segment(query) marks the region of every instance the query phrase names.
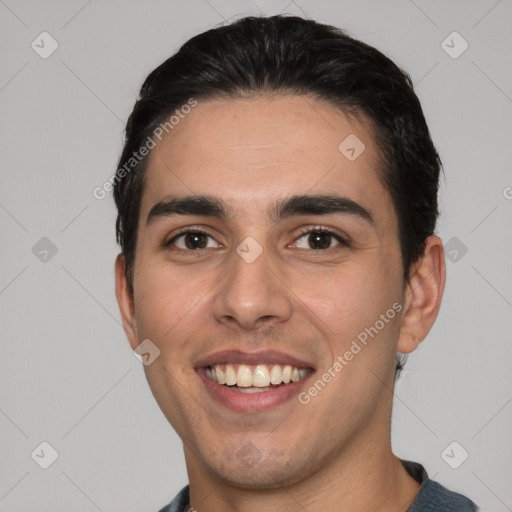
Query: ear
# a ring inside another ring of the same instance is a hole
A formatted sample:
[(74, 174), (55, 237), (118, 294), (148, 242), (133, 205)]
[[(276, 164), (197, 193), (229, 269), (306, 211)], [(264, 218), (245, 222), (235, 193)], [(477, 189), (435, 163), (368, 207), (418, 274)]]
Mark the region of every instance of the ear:
[(116, 259), (115, 266), (115, 280), (116, 296), (122, 319), (123, 327), (131, 347), (134, 351), (139, 345), (137, 330), (137, 326), (134, 313), (134, 303), (133, 298), (129, 290), (125, 269), (125, 259), (123, 255), (119, 254)]
[(411, 269), (410, 277), (406, 285), (405, 296), (404, 300), (405, 304), (399, 338), (396, 351), (403, 353), (409, 353), (416, 349), (419, 344), (427, 335), (436, 320), (439, 310), (444, 289), (446, 274), (446, 268), (442, 241), (439, 237), (432, 235), (427, 240), (424, 255)]

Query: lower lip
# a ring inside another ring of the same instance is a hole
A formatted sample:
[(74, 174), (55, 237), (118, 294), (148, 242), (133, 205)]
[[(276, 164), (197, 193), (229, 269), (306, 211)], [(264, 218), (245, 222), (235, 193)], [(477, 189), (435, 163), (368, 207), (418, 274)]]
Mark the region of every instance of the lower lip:
[(305, 382), (312, 376), (314, 372), (309, 372), (305, 377), (298, 381), (283, 385), (271, 390), (252, 393), (247, 393), (236, 391), (224, 385), (219, 384), (206, 377), (205, 368), (201, 368), (196, 371), (210, 393), (217, 402), (234, 411), (248, 413), (265, 411), (282, 404), (286, 402), (298, 394), (299, 390), (303, 387)]

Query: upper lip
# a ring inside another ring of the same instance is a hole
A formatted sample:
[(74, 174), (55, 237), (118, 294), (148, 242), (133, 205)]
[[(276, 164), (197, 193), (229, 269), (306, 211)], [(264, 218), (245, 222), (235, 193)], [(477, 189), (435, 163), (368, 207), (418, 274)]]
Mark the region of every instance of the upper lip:
[(277, 364), (288, 365), (300, 368), (313, 368), (313, 365), (309, 362), (282, 352), (271, 350), (256, 352), (245, 352), (238, 349), (233, 350), (225, 350), (213, 353), (198, 360), (195, 365), (195, 369), (220, 364), (244, 364), (248, 365), (267, 364)]

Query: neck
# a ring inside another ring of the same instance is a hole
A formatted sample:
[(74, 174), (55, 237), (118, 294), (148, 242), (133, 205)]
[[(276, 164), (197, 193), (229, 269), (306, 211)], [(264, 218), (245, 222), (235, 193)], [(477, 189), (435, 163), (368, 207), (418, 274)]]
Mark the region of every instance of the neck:
[(263, 489), (242, 488), (234, 485), (211, 472), (186, 448), (185, 453), (189, 477), (191, 506), (199, 512), (259, 512), (263, 510), (270, 512), (296, 511), (299, 507), (305, 510), (342, 510), (346, 512), (354, 512), (362, 510), (378, 510), (382, 512), (401, 510), (407, 510), (421, 486), (406, 471), (397, 457), (393, 455), (389, 441), (365, 435), (350, 443), (350, 448), (342, 453), (336, 454), (319, 470), (292, 484)]

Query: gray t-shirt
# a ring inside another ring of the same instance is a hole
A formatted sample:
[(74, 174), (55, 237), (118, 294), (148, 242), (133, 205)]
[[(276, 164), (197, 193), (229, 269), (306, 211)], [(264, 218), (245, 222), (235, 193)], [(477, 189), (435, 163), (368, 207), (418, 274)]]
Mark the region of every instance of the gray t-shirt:
[[(477, 512), (478, 508), (471, 500), (460, 494), (450, 491), (436, 482), (429, 479), (427, 472), (422, 465), (414, 462), (401, 460), (402, 464), (410, 475), (421, 484), (421, 486), (414, 501), (406, 512)], [(159, 512), (187, 512), (189, 504), (189, 486), (187, 485), (176, 496), (171, 503), (160, 510)]]

